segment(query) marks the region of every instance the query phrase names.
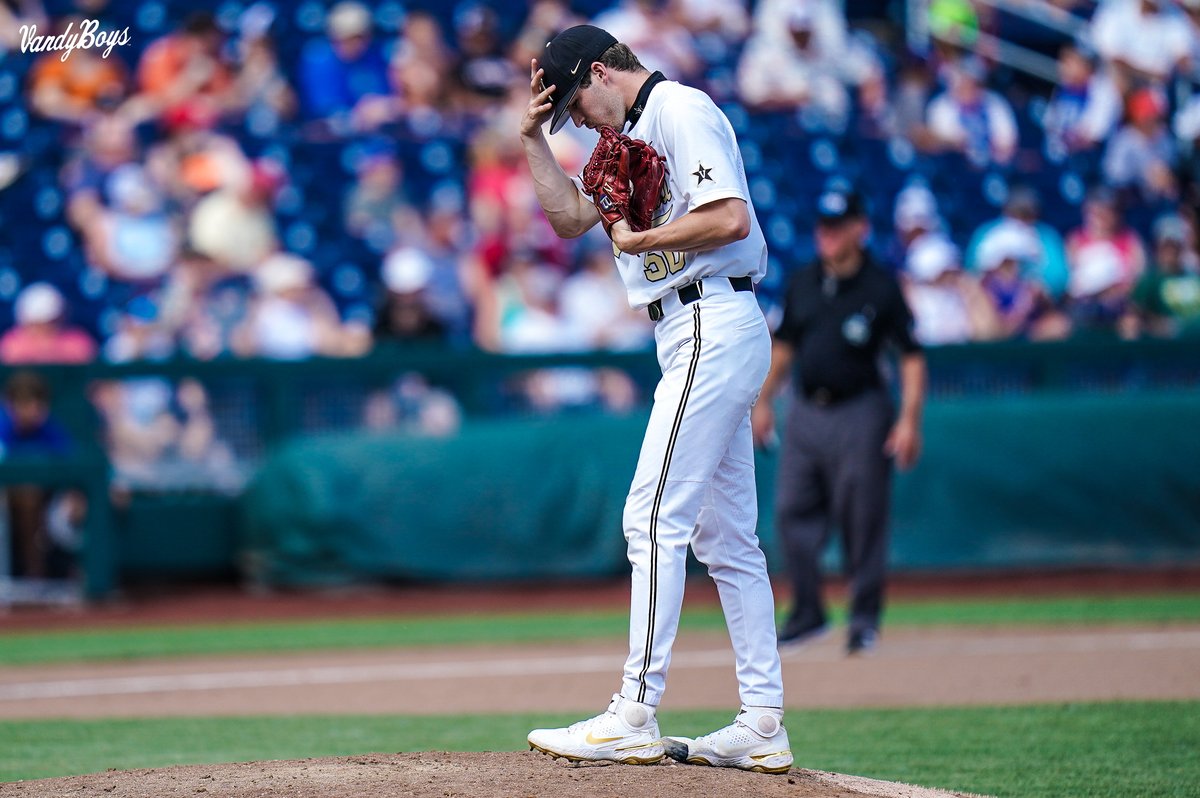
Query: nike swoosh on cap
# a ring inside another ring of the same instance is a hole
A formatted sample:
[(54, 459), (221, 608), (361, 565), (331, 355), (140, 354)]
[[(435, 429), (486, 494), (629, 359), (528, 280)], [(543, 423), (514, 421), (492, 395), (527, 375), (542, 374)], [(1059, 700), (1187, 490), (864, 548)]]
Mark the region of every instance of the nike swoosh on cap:
[(570, 72), (571, 75), (575, 75), (582, 62), (582, 58), (577, 63), (576, 65)]

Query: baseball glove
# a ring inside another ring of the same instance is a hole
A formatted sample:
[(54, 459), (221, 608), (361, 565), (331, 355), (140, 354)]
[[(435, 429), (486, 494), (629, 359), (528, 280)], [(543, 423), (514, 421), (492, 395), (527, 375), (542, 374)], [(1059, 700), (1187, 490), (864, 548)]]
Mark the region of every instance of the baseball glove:
[(600, 139), (582, 174), (583, 189), (592, 199), (600, 214), (607, 230), (618, 220), (624, 218), (632, 230), (640, 232), (651, 227), (654, 212), (660, 203), (667, 174), (666, 162), (649, 143), (619, 133), (610, 126), (600, 127)]

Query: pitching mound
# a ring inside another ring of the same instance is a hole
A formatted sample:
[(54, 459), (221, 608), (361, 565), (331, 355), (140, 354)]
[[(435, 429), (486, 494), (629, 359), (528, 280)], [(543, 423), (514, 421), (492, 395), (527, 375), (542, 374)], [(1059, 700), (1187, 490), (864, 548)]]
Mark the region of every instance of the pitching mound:
[(408, 754), (375, 754), (338, 758), (175, 767), (151, 770), (116, 771), (75, 777), (0, 784), (0, 795), (33, 798), (96, 796), (116, 798), (242, 798), (276, 796), (283, 798), (344, 798), (366, 796), (405, 796), (425, 798), (496, 796), (530, 798), (658, 798), (717, 796), (724, 798), (859, 798), (941, 798), (960, 794), (796, 768), (787, 775), (765, 775), (671, 763), (653, 766), (595, 765), (575, 766), (534, 753), (457, 753), (427, 752)]

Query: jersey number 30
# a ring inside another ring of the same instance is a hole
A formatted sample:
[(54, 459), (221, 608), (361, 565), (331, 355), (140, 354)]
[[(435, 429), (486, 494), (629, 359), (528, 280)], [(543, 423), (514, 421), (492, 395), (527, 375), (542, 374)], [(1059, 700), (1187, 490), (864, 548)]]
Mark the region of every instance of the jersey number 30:
[(661, 281), (669, 275), (679, 272), (685, 266), (685, 258), (683, 253), (671, 251), (654, 251), (645, 253), (644, 262), (644, 272), (648, 281), (653, 282)]

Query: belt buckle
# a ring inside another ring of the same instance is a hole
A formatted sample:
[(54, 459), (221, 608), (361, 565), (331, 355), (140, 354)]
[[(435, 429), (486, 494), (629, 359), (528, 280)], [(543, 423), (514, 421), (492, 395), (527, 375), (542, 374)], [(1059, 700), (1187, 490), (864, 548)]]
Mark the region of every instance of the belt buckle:
[(663, 312), (661, 300), (655, 300), (648, 305), (647, 309), (649, 317), (655, 323), (663, 317)]

